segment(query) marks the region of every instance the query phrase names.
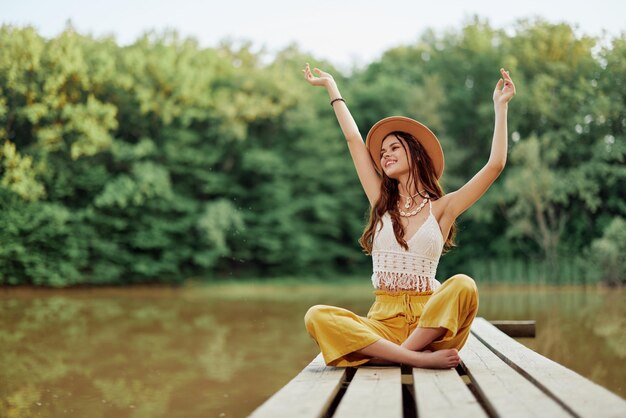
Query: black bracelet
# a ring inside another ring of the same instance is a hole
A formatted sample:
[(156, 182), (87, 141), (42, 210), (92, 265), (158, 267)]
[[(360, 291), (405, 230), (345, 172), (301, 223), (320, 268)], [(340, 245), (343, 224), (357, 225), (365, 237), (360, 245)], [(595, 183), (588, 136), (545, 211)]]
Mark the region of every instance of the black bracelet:
[(345, 100), (342, 98), (335, 98), (337, 99), (333, 99), (330, 103), (331, 107), (335, 101), (339, 101), (339, 100), (344, 102), (345, 104)]

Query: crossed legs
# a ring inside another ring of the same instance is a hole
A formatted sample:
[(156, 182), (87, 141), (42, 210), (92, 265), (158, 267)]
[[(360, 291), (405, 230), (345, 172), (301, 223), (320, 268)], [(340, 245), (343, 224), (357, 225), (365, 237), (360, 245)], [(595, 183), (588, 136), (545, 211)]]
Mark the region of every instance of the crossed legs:
[(327, 364), (339, 367), (356, 366), (366, 363), (408, 364), (417, 367), (442, 368), (455, 367), (460, 361), (457, 349), (463, 346), (469, 334), (469, 329), (478, 307), (478, 296), (475, 283), (469, 276), (459, 274), (449, 279), (428, 298), (423, 309), (419, 314), (419, 323), (403, 342), (401, 335), (406, 335), (404, 317), (397, 314), (405, 309), (394, 299), (395, 295), (372, 307), (367, 318), (361, 317), (346, 309), (324, 305), (316, 305), (310, 308), (305, 317), (305, 324), (309, 333), (316, 341), (323, 353)]
[(373, 365), (396, 364), (407, 364), (414, 367), (437, 368), (450, 368), (455, 367), (460, 363), (460, 358), (456, 349), (445, 349), (432, 352), (428, 350), (422, 351), (429, 343), (446, 334), (447, 329), (442, 327), (436, 328), (424, 328), (418, 327), (410, 336), (406, 341), (399, 345), (382, 338), (357, 352), (361, 354), (374, 357), (369, 363)]
[(460, 274), (452, 277), (437, 291), (435, 296), (427, 303), (424, 314), (424, 318), (420, 321), (421, 326), (417, 326), (407, 339), (399, 345), (383, 339), (377, 341), (357, 351), (361, 354), (374, 357), (372, 362), (376, 364), (402, 363), (420, 367), (446, 368), (455, 367), (461, 361), (456, 348), (443, 348), (452, 346), (447, 343), (432, 344), (445, 349), (430, 351), (425, 348), (447, 334), (447, 328), (438, 325), (445, 323), (456, 334), (449, 343), (454, 347), (459, 347), (463, 346), (468, 335), (471, 323), (476, 314), (478, 307), (478, 296), (475, 281), (466, 275)]

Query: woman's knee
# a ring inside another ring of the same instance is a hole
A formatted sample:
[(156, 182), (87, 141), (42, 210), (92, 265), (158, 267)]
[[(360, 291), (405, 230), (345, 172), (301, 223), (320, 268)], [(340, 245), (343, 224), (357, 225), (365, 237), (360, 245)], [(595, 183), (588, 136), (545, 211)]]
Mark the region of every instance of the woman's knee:
[(455, 287), (458, 287), (462, 291), (473, 293), (477, 293), (477, 286), (474, 279), (469, 276), (465, 274), (456, 274), (449, 279), (454, 283)]
[(306, 328), (310, 330), (316, 322), (322, 321), (327, 312), (326, 305), (315, 305), (310, 307), (304, 316), (304, 320)]

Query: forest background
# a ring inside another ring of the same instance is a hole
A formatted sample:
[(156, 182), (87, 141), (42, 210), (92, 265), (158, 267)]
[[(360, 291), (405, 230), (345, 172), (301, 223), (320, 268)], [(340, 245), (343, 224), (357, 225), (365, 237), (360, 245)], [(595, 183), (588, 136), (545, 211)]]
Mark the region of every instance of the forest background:
[(577, 34), (568, 24), (552, 24), (538, 18), (519, 20), (511, 32), (493, 27), (477, 17), (459, 29), (440, 32), (425, 30), (417, 42), (390, 48), (377, 60), (347, 74), (291, 45), (267, 60), (249, 44), (222, 43), (208, 49), (174, 31), (149, 32), (129, 46), (119, 46), (113, 37), (96, 38), (78, 33), (71, 27), (49, 40), (30, 27), (1, 26), (0, 34), (0, 285), (68, 286), (86, 284), (183, 283), (187, 278), (211, 282), (223, 279), (313, 277), (330, 282), (345, 276), (371, 275), (371, 260), (358, 245), (370, 209), (326, 93), (305, 83), (301, 71), (306, 61), (333, 74), (363, 137), (376, 121), (390, 115), (406, 115), (426, 123), (440, 137), (447, 163), (441, 183), (445, 193), (461, 187), (488, 161), (494, 125), (492, 94), (501, 66), (510, 71), (518, 92), (508, 109), (509, 145), (506, 169), (482, 198), (458, 219), (457, 247), (442, 257), (437, 274), (439, 281), (461, 271), (481, 282), (623, 284), (626, 278), (626, 33), (606, 39)]

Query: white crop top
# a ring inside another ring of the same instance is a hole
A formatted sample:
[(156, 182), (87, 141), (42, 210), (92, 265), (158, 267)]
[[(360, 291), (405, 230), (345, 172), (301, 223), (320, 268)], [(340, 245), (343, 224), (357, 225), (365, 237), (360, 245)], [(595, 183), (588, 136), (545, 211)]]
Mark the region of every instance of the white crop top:
[(393, 291), (400, 290), (408, 290), (424, 292), (433, 291), (442, 284), (435, 279), (436, 270), (444, 245), (444, 240), (438, 223), (432, 212), (432, 204), (429, 199), (429, 216), (413, 236), (406, 240), (409, 250), (402, 248), (395, 238), (391, 218), (387, 211), (382, 217), (382, 227), (374, 233), (372, 253), (373, 266), (372, 283), (377, 290), (383, 287)]

